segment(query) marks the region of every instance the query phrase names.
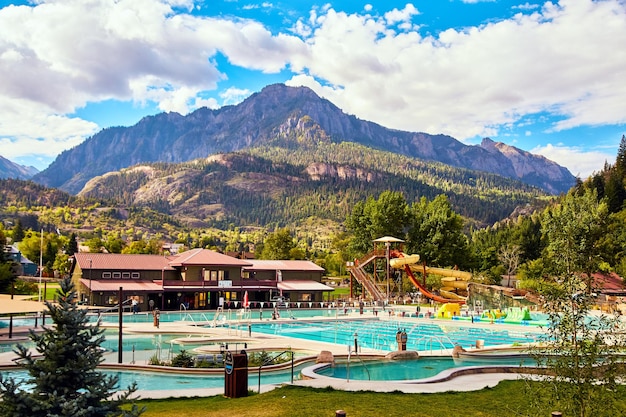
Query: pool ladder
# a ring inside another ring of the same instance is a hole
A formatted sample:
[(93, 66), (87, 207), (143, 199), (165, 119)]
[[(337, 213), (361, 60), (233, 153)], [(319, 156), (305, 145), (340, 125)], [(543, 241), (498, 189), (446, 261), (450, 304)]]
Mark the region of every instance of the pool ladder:
[(347, 370), (346, 381), (349, 382), (350, 376), (350, 366), (351, 356), (353, 352), (357, 357), (360, 361), (366, 372), (369, 380), (371, 380), (371, 376), (367, 367), (365, 363), (359, 354), (358, 334), (355, 331), (354, 336), (354, 346), (348, 345), (348, 353)]
[(453, 348), (446, 347), (444, 343), (446, 341), (453, 346), (455, 346), (458, 344), (454, 342), (447, 336), (438, 337), (440, 336), (429, 335), (431, 336), (425, 336), (417, 340), (416, 345), (419, 348), (421, 342), (425, 342), (423, 344), (425, 348), (429, 345), (429, 349), (423, 349), (426, 350), (430, 350), (431, 355), (433, 352), (433, 341), (437, 342), (440, 346), (439, 351), (442, 355), (445, 350), (449, 350)]

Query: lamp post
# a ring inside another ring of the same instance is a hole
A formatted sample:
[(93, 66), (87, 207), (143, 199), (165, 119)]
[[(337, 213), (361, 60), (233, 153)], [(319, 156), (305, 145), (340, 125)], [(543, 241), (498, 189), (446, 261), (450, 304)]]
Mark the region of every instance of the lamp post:
[(43, 229), (41, 229), (40, 244), (40, 257), (39, 274), (38, 295), (38, 301), (41, 302), (42, 300), (42, 293), (41, 289), (42, 281), (43, 259)]
[(390, 293), (390, 270), (389, 272), (390, 265), (389, 267), (390, 261), (390, 242), (386, 240), (385, 244), (386, 250), (386, 270), (387, 290), (387, 301), (389, 301)]
[(92, 303), (92, 288), (91, 284), (92, 280), (92, 259), (88, 259), (89, 263), (89, 293), (88, 302), (90, 306)]

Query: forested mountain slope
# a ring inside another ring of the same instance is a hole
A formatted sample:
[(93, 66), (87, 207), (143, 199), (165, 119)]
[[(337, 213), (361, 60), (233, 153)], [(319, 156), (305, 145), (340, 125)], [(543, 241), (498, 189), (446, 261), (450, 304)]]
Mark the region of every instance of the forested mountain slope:
[[(39, 183), (77, 194), (92, 177), (140, 164), (155, 162), (181, 162), (204, 158), (217, 153), (226, 153), (262, 147), (294, 132), (307, 136), (323, 134), (326, 140), (335, 144), (348, 143), (359, 144), (375, 150), (382, 150), (427, 161), (438, 161), (451, 166), (493, 173), (537, 186), (551, 193), (564, 192), (574, 184), (575, 179), (568, 170), (545, 158), (487, 139), (479, 146), (468, 146), (449, 136), (393, 130), (346, 114), (330, 102), (320, 97), (307, 87), (293, 87), (277, 84), (266, 87), (236, 106), (228, 106), (215, 110), (201, 108), (186, 116), (175, 113), (164, 113), (144, 118), (134, 126), (105, 129), (74, 148), (64, 152), (45, 170), (32, 178)], [(315, 132), (305, 132), (309, 126), (315, 128)], [(296, 146), (295, 152), (305, 152)]]

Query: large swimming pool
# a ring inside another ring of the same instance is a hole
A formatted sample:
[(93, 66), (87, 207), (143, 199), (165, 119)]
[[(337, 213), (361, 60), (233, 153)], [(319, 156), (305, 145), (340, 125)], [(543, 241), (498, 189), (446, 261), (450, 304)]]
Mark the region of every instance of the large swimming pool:
[(256, 323), (252, 325), (252, 331), (256, 332), (329, 343), (353, 346), (356, 338), (359, 347), (388, 351), (393, 351), (398, 349), (396, 337), (398, 331), (407, 331), (407, 350), (424, 351), (429, 351), (453, 348), (457, 345), (465, 348), (469, 348), (476, 345), (479, 340), (486, 346), (509, 345), (535, 342), (542, 337), (542, 333), (520, 326), (519, 330), (501, 329), (482, 326), (475, 326), (452, 322), (439, 322), (421, 321), (416, 323), (411, 321), (363, 320), (343, 320), (335, 321), (280, 321), (265, 323)]

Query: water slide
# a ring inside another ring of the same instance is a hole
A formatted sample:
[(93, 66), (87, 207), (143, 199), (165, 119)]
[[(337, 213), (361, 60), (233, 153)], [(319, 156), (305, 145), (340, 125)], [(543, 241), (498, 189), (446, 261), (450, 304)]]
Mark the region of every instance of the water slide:
[[(396, 257), (390, 260), (390, 266), (396, 269), (404, 269), (412, 284), (419, 289), (424, 296), (438, 302), (445, 303), (450, 303), (465, 304), (466, 298), (454, 292), (457, 289), (466, 289), (468, 281), (471, 279), (472, 274), (468, 272), (450, 269), (427, 267), (419, 264), (420, 259), (419, 255), (409, 255), (399, 252), (394, 252)], [(427, 274), (441, 275), (443, 286), (440, 291), (440, 295), (433, 294), (414, 276), (413, 271), (420, 272), (424, 272), (424, 269)]]

